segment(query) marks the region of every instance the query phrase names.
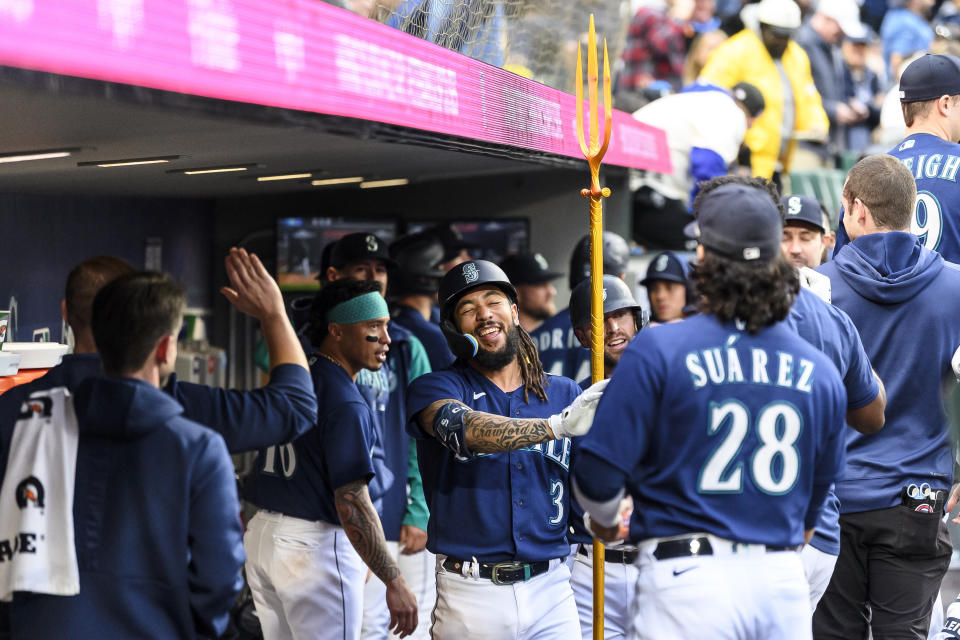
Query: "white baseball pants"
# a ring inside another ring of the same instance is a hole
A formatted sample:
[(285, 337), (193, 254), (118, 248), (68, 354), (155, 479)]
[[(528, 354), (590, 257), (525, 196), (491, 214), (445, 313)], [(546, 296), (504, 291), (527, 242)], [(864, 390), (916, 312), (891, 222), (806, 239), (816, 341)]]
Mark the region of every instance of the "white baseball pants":
[(809, 585), (809, 591), (811, 611), (815, 611), (818, 603), (830, 582), (838, 556), (828, 554), (807, 544), (800, 553), (805, 575)]
[(760, 545), (738, 545), (710, 536), (714, 555), (657, 560), (653, 554), (657, 540), (642, 542), (637, 565), (639, 570), (633, 622), (630, 638), (637, 640), (688, 640), (692, 638), (709, 638), (713, 640), (809, 640), (812, 636), (812, 616), (809, 600), (809, 590), (799, 553), (794, 551), (768, 552)]
[(342, 528), (325, 522), (309, 521), (260, 510), (250, 521), (243, 541), (247, 555), (246, 572), (265, 640), (358, 640), (360, 636), (364, 581), (367, 570)]
[[(632, 624), (631, 608), (634, 604), (638, 574), (637, 565), (604, 562), (604, 640), (627, 638)], [(576, 554), (572, 572), (571, 582), (579, 615), (582, 636), (582, 640), (593, 640), (593, 554), (592, 547), (587, 547), (588, 556)]]
[(438, 554), (436, 567), (437, 575), (437, 601), (433, 614), (431, 632), (433, 640), (570, 640), (581, 636), (576, 605), (570, 583), (570, 573), (562, 559), (552, 560), (548, 571), (529, 580), (508, 585), (497, 585), (488, 579), (475, 578), (468, 575), (473, 563), (465, 563), (466, 576), (448, 572), (440, 565), (446, 557)]

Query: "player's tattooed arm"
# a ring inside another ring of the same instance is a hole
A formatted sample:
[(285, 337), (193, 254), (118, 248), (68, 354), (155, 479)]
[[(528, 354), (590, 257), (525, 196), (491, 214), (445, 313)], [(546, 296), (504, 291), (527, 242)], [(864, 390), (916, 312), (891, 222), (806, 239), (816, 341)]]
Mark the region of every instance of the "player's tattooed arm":
[(426, 433), (435, 436), (434, 420), (437, 413), (444, 405), (455, 401), (467, 410), (463, 417), (464, 435), (467, 447), (474, 453), (497, 453), (509, 451), (557, 439), (545, 418), (512, 418), (484, 412), (471, 410), (467, 405), (451, 399), (442, 399), (431, 404), (418, 415), (419, 424)]
[(370, 498), (366, 480), (358, 480), (337, 488), (334, 493), (336, 509), (342, 525), (351, 543), (369, 569), (382, 581), (386, 584), (401, 574), (399, 569), (388, 550), (380, 519)]

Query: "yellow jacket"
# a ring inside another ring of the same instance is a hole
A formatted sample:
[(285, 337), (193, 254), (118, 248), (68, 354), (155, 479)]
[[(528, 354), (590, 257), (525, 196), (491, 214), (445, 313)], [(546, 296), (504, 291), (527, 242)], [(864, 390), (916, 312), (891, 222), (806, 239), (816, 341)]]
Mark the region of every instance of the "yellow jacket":
[(751, 151), (752, 173), (757, 176), (771, 178), (779, 159), (785, 172), (789, 170), (790, 162), (798, 137), (820, 139), (825, 138), (829, 125), (828, 117), (822, 106), (822, 102), (811, 75), (809, 59), (801, 47), (791, 39), (782, 58), (782, 63), (793, 90), (795, 108), (794, 137), (787, 146), (784, 155), (780, 158), (781, 130), (784, 110), (780, 73), (759, 37), (753, 30), (746, 28), (723, 43), (712, 53), (701, 73), (701, 80), (728, 88), (740, 82), (748, 82), (757, 87), (764, 96), (765, 109), (746, 133), (745, 142)]

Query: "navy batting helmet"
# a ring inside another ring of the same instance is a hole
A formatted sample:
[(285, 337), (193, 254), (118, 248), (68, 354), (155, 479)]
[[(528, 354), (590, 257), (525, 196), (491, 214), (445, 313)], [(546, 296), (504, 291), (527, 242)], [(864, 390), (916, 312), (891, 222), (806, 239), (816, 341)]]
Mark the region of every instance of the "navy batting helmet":
[(452, 321), (453, 309), (461, 297), (471, 290), (482, 285), (494, 285), (501, 289), (515, 305), (517, 301), (517, 292), (502, 269), (494, 263), (483, 260), (472, 260), (458, 265), (449, 270), (440, 282), (438, 294), (440, 305), (440, 326), (454, 355), (465, 359), (475, 356), (479, 347), (473, 336), (459, 332)]
[[(613, 232), (603, 231), (603, 273), (618, 276), (626, 272), (630, 253), (629, 246), (624, 238)], [(576, 246), (571, 257), (569, 273), (569, 284), (571, 291), (581, 282), (590, 277), (590, 235), (583, 237)]]
[(389, 247), (390, 255), (398, 264), (398, 269), (390, 281), (391, 292), (398, 295), (411, 294), (434, 295), (437, 291), (439, 281), (445, 274), (438, 268), (444, 257), (444, 246), (438, 237), (427, 233), (418, 233), (399, 238)]
[[(635, 315), (640, 314), (641, 308), (634, 298), (628, 285), (619, 278), (611, 275), (603, 275), (603, 314), (626, 308), (634, 310)], [(591, 291), (590, 280), (588, 279), (577, 285), (571, 294), (569, 309), (572, 327), (577, 328), (590, 323)], [(643, 324), (640, 317), (638, 317), (638, 328)]]

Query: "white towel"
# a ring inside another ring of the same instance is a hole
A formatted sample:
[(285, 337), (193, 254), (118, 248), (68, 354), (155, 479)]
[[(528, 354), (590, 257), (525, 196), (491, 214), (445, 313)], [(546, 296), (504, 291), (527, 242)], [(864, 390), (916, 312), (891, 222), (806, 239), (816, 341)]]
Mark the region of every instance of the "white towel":
[(25, 591), (55, 595), (76, 595), (79, 591), (79, 579), (74, 538), (73, 514), (72, 510), (78, 442), (78, 426), (72, 398), (65, 387), (32, 393), (22, 406), (19, 420), (15, 425), (0, 497), (0, 601), (11, 601), (14, 591)]

